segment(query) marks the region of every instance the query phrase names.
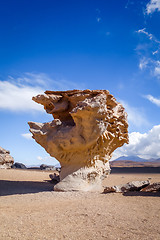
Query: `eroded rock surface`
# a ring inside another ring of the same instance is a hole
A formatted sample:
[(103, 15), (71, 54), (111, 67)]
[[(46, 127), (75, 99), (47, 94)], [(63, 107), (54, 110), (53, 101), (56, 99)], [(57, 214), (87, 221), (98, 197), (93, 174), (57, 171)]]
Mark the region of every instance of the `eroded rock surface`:
[(61, 163), (60, 182), (55, 186), (55, 190), (60, 191), (80, 190), (87, 191), (100, 190), (101, 186), (101, 180), (108, 175), (110, 171), (109, 162), (113, 152), (116, 148), (121, 147), (124, 143), (128, 143), (128, 127), (126, 114), (122, 105), (106, 90), (73, 90), (69, 91), (46, 91), (45, 94), (33, 97), (33, 100), (38, 103), (43, 105), (46, 112), (53, 115), (54, 120), (48, 123), (41, 123), (29, 122), (30, 130), (33, 136), (32, 136), (51, 156), (56, 158)]
[(142, 189), (140, 190), (143, 192), (156, 192), (160, 191), (160, 182), (156, 182), (154, 183), (153, 183), (149, 185)]
[(0, 147), (0, 168), (5, 168), (3, 169), (11, 168), (12, 164), (14, 163), (14, 159), (13, 158), (10, 154), (10, 151), (3, 149), (5, 148)]

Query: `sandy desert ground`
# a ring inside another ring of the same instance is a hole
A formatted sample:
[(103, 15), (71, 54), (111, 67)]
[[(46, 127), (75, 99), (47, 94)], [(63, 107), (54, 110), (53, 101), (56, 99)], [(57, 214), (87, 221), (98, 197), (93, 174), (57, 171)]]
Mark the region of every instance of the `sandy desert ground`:
[[(105, 239), (109, 240), (116, 239), (125, 239), (156, 240), (160, 239), (160, 193), (145, 193), (135, 192), (126, 194), (116, 193), (105, 194), (99, 193), (71, 192), (56, 192), (52, 191), (53, 185), (47, 181), (49, 178), (49, 172), (26, 170), (6, 170), (0, 169), (0, 240), (7, 240), (11, 239), (22, 240), (56, 240), (60, 239), (71, 240), (80, 240)], [(111, 185), (126, 183), (133, 180), (147, 180), (149, 177), (151, 182), (160, 181), (160, 174), (128, 174), (112, 174), (103, 182), (104, 186), (113, 186)]]

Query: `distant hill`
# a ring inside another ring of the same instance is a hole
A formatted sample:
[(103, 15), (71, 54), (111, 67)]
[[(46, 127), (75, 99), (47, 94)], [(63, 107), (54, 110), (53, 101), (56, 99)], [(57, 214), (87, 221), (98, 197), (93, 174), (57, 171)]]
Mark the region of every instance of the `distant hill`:
[[(160, 159), (154, 159), (148, 160), (140, 158), (140, 161), (136, 160), (138, 159), (138, 157), (133, 160), (130, 159), (133, 159), (129, 157), (129, 159), (131, 160), (125, 160), (124, 161), (124, 157), (121, 157), (113, 161), (110, 161), (110, 164), (111, 168), (114, 167), (160, 167)], [(125, 159), (128, 158), (128, 157), (125, 157)], [(123, 160), (121, 160), (122, 158)]]
[(149, 162), (147, 161), (149, 160), (141, 158), (137, 156), (122, 156), (118, 158), (113, 161), (127, 160), (137, 162), (147, 162), (145, 161)]

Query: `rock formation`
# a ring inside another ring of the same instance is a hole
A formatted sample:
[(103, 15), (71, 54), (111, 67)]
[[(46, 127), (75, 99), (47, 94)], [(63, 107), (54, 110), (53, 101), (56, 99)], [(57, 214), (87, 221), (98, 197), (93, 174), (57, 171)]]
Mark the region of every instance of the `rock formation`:
[(109, 193), (113, 192), (120, 193), (124, 193), (130, 191), (139, 191), (144, 188), (148, 186), (150, 184), (149, 180), (145, 180), (147, 181), (134, 181), (126, 183), (127, 184), (118, 185), (110, 187), (105, 187), (103, 194), (104, 193)]
[(52, 171), (56, 171), (56, 167), (50, 165), (42, 164), (41, 163), (40, 168), (41, 170)]
[(156, 192), (160, 191), (160, 182), (156, 182), (154, 183), (153, 183), (149, 185), (142, 189), (140, 190), (143, 192)]
[(10, 154), (10, 151), (3, 149), (5, 148), (0, 147), (0, 168), (5, 168), (3, 169), (11, 168), (12, 164), (14, 163), (14, 159), (13, 158)]
[(53, 183), (58, 183), (60, 180), (59, 175), (55, 173), (54, 174), (50, 174), (49, 176), (51, 179)]
[(29, 122), (30, 130), (33, 136), (32, 136), (51, 156), (56, 158), (61, 163), (60, 182), (53, 188), (58, 191), (63, 191), (78, 190), (89, 191), (100, 190), (101, 186), (101, 180), (108, 175), (110, 171), (109, 162), (113, 152), (116, 148), (121, 147), (124, 143), (128, 143), (128, 127), (126, 114), (122, 105), (106, 90), (73, 90), (69, 91), (46, 91), (45, 94), (31, 98), (36, 102), (43, 105), (46, 112), (53, 115), (54, 120), (48, 123), (39, 123)]
[(23, 163), (15, 162), (12, 166), (13, 169), (27, 169), (27, 168)]

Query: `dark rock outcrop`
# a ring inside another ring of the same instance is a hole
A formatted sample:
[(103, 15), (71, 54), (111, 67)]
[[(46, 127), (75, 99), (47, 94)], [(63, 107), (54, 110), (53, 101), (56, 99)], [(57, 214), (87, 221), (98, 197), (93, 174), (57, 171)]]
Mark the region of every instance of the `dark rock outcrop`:
[(43, 170), (48, 170), (46, 171), (52, 170), (50, 171), (55, 171), (56, 169), (54, 166), (42, 164), (41, 166), (40, 164), (40, 169)]
[(22, 169), (27, 169), (27, 168), (24, 164), (16, 162), (16, 164), (15, 162), (12, 166), (12, 168), (17, 169), (15, 168)]

